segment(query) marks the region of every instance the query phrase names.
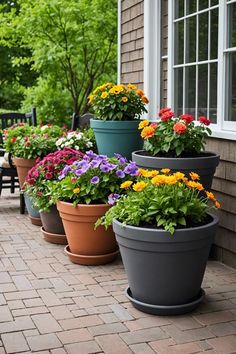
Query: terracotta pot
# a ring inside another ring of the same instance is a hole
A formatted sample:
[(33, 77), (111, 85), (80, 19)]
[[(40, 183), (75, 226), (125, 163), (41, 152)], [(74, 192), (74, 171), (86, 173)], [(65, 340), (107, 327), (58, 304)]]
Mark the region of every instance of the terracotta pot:
[(13, 158), (13, 162), (16, 167), (19, 180), (20, 187), (22, 188), (23, 185), (27, 176), (28, 172), (31, 168), (35, 166), (36, 162), (36, 159), (27, 159), (15, 157)]
[(72, 262), (87, 265), (95, 265), (107, 263), (115, 259), (118, 253), (118, 247), (111, 227), (107, 230), (102, 226), (100, 226), (94, 231), (94, 225), (98, 218), (104, 215), (106, 211), (111, 207), (105, 204), (97, 205), (82, 205), (80, 204), (75, 207), (70, 203), (59, 201), (56, 205), (62, 219), (68, 243), (67, 252)]

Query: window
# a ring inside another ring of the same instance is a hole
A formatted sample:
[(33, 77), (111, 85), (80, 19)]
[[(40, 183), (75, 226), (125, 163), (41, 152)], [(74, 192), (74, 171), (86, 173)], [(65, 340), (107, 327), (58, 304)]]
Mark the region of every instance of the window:
[[(168, 44), (168, 105), (173, 106), (176, 114), (190, 113), (197, 119), (201, 115), (207, 116), (214, 124), (215, 131), (222, 132), (232, 131), (236, 132), (236, 0), (173, 0), (169, 2), (168, 15), (169, 15), (168, 28), (169, 37)], [(235, 139), (236, 135), (234, 132), (233, 138)]]

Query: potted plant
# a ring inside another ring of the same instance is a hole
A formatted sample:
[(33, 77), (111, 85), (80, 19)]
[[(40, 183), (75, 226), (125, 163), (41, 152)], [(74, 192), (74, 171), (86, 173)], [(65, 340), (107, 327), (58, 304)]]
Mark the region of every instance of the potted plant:
[(119, 153), (131, 160), (132, 151), (142, 148), (142, 140), (139, 135), (138, 130), (139, 119), (142, 113), (147, 112), (145, 106), (148, 102), (148, 98), (144, 95), (143, 91), (139, 89), (134, 85), (130, 84), (126, 85), (116, 85), (111, 83), (107, 83), (96, 88), (89, 97), (89, 103), (93, 110), (95, 117), (90, 120), (90, 125), (94, 130), (99, 154), (105, 154), (110, 157), (114, 155), (114, 153)]
[(52, 243), (67, 244), (64, 228), (55, 204), (53, 202), (51, 196), (51, 185), (57, 183), (60, 171), (66, 166), (71, 164), (76, 160), (78, 160), (83, 157), (83, 153), (69, 148), (65, 148), (62, 150), (49, 154), (36, 164), (28, 173), (24, 187), (24, 193), (34, 201), (34, 207), (39, 210), (42, 223), (41, 231), (45, 240)]
[(115, 259), (118, 253), (118, 248), (111, 227), (106, 230), (101, 226), (94, 230), (94, 224), (99, 217), (103, 216), (110, 206), (120, 195), (123, 191), (120, 187), (121, 181), (124, 187), (130, 185), (138, 170), (134, 162), (127, 163), (125, 158), (119, 155), (112, 158), (102, 155), (98, 155), (91, 151), (85, 153), (83, 159), (79, 161), (75, 161), (71, 166), (66, 166), (61, 172), (59, 179), (60, 181), (52, 191), (53, 200), (57, 200), (57, 206), (64, 225), (66, 236), (68, 241), (68, 245), (65, 250), (72, 262), (81, 264), (90, 265), (104, 264)]
[(193, 310), (203, 300), (204, 292), (201, 287), (207, 260), (218, 222), (218, 217), (209, 212), (208, 201), (211, 200), (217, 209), (220, 205), (211, 192), (205, 191), (205, 199), (201, 197), (199, 192), (204, 190), (202, 185), (198, 181), (199, 176), (193, 172), (188, 180), (182, 172), (170, 173), (167, 169), (162, 172), (141, 170), (141, 175), (136, 182), (131, 185), (127, 195), (123, 195), (111, 209), (107, 211), (104, 217), (98, 220), (97, 225), (103, 225), (109, 227), (113, 222), (113, 227), (120, 250), (125, 269), (128, 277), (129, 287), (126, 292), (133, 305), (144, 312), (161, 315), (180, 314)]
[[(26, 125), (15, 125), (9, 128), (4, 131), (4, 149), (13, 155), (13, 161), (17, 169), (17, 172), (21, 189), (22, 189), (28, 172), (36, 163), (37, 159), (41, 158), (48, 154), (48, 153), (56, 150), (56, 141), (60, 136), (64, 134), (64, 129), (58, 126), (49, 124), (50, 125), (39, 126), (35, 127)], [(33, 207), (33, 202), (31, 198), (25, 197), (26, 206), (32, 223), (36, 225), (41, 226), (40, 216), (38, 210)]]
[(205, 117), (199, 117), (198, 124), (195, 124), (192, 116), (188, 114), (184, 114), (176, 118), (170, 108), (164, 108), (159, 113), (160, 121), (156, 123), (149, 122), (147, 119), (140, 122), (139, 127), (141, 131), (141, 135), (144, 140), (144, 150), (132, 152), (132, 158), (140, 168), (159, 169), (168, 167), (173, 171), (179, 171), (186, 173), (193, 171), (197, 172), (200, 176), (201, 181), (206, 189), (210, 189), (215, 170), (219, 162), (219, 155), (211, 152), (204, 151), (205, 138), (211, 134), (209, 127), (210, 121)]
[(56, 141), (56, 145), (59, 150), (61, 150), (66, 147), (71, 148), (75, 150), (79, 150), (83, 152), (86, 151), (91, 150), (95, 151), (96, 149), (96, 144), (94, 134), (92, 129), (88, 129), (84, 129), (83, 132), (79, 131), (70, 131), (66, 132), (66, 134), (61, 137)]

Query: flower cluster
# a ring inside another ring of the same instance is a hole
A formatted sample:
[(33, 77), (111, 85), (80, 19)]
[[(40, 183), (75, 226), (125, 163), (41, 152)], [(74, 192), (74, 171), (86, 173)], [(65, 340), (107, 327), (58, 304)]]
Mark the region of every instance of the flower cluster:
[(46, 156), (50, 152), (56, 151), (56, 142), (64, 133), (64, 129), (58, 126), (54, 125), (47, 125), (34, 127), (32, 126), (24, 125), (22, 126), (14, 126), (7, 129), (4, 133), (4, 147), (8, 153), (9, 152), (15, 157), (25, 158), (28, 159)]
[(138, 128), (141, 129), (141, 135), (144, 140), (144, 148), (153, 155), (175, 157), (179, 157), (194, 156), (200, 153), (204, 148), (205, 138), (211, 134), (211, 131), (208, 127), (210, 123), (210, 120), (202, 116), (198, 119), (199, 124), (195, 124), (192, 115), (188, 114), (183, 114), (176, 118), (174, 112), (172, 112), (170, 108), (164, 108), (159, 113), (160, 121), (157, 123), (152, 123), (146, 120), (141, 121)]
[(35, 206), (41, 211), (47, 211), (53, 203), (51, 196), (50, 188), (51, 184), (58, 182), (58, 177), (61, 171), (64, 167), (69, 165), (83, 157), (83, 154), (79, 151), (74, 150), (70, 148), (65, 148), (62, 150), (58, 151), (49, 154), (36, 164), (29, 172), (24, 185), (24, 190), (27, 195), (31, 196), (34, 201)]
[(96, 119), (107, 120), (128, 120), (128, 121), (140, 118), (141, 114), (147, 111), (145, 105), (149, 102), (143, 91), (132, 84), (124, 85), (116, 85), (112, 83), (107, 83), (96, 88), (89, 97), (89, 104), (92, 106)]
[(155, 170), (151, 171), (142, 169), (139, 169), (139, 175), (135, 181), (127, 181), (120, 186), (128, 192), (121, 196), (115, 205), (107, 212), (105, 216), (97, 221), (96, 225), (104, 224), (107, 227), (112, 224), (114, 218), (125, 224), (136, 226), (162, 227), (173, 235), (176, 228), (192, 227), (197, 226), (205, 222), (209, 208), (208, 203), (211, 200), (211, 208), (221, 208), (213, 193), (204, 190), (202, 184), (198, 182), (199, 178), (198, 174), (194, 172), (190, 172), (190, 180), (181, 172), (171, 173), (170, 169), (163, 169), (160, 171)]
[(92, 140), (88, 138), (84, 132), (74, 131), (69, 131), (62, 137), (57, 140), (56, 143), (57, 148), (61, 150), (62, 149), (66, 147), (72, 148), (76, 150), (85, 151), (90, 150), (88, 149), (94, 148), (94, 144)]
[(82, 160), (76, 161), (71, 165), (66, 165), (59, 175), (59, 181), (52, 192), (53, 197), (55, 201), (60, 200), (72, 202), (76, 205), (79, 204), (88, 204), (107, 203), (112, 204), (120, 197), (120, 193), (125, 193), (120, 187), (121, 181), (124, 182), (128, 179), (133, 180), (138, 174), (138, 168), (134, 162), (127, 162), (127, 159), (118, 154), (111, 158), (104, 155), (99, 155), (91, 151), (87, 151)]

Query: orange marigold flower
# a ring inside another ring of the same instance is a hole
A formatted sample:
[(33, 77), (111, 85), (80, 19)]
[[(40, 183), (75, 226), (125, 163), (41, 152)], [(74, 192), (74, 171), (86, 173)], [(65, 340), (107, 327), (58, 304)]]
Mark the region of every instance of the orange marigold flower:
[(138, 182), (135, 184), (133, 186), (134, 191), (139, 192), (141, 192), (147, 185), (148, 184), (142, 181), (140, 182)]
[(148, 139), (152, 137), (152, 135), (153, 137), (155, 133), (155, 129), (151, 127), (147, 126), (145, 127), (144, 127), (141, 133), (141, 137), (145, 139)]
[(167, 174), (171, 171), (170, 170), (169, 168), (165, 168), (161, 169), (161, 172), (165, 174)]
[(176, 172), (175, 174), (174, 172), (174, 175), (178, 181), (179, 180), (185, 181), (186, 180), (185, 175), (185, 174), (180, 172)]
[(120, 186), (120, 188), (124, 189), (128, 189), (133, 183), (132, 181), (127, 181), (123, 182)]
[(143, 103), (147, 104), (148, 102), (149, 104), (149, 101), (147, 97), (146, 96), (142, 96), (142, 99)]
[(142, 129), (147, 126), (149, 125), (149, 121), (147, 120), (141, 120), (139, 124), (138, 129)]
[(217, 201), (215, 201), (215, 206), (217, 209), (221, 208), (221, 206), (219, 202)]
[(206, 191), (207, 198), (211, 200), (215, 201), (215, 197), (213, 193), (211, 192)]
[(155, 129), (157, 128), (158, 124), (153, 122), (153, 123), (150, 124), (150, 128), (151, 127)]
[(140, 89), (137, 89), (136, 93), (141, 97), (145, 96), (144, 95), (144, 92)]
[(107, 98), (108, 94), (107, 92), (102, 92), (101, 97), (102, 98), (104, 99)]
[(187, 131), (187, 127), (184, 123), (178, 122), (173, 126), (173, 130), (178, 134), (183, 134)]
[(128, 100), (129, 99), (125, 96), (124, 95), (121, 99), (122, 102), (126, 103)]
[(200, 176), (196, 173), (194, 172), (192, 172), (189, 174), (192, 180), (199, 180), (200, 178)]
[(201, 183), (192, 181), (188, 181), (186, 184), (188, 187), (198, 189), (200, 191), (204, 190), (204, 188)]

